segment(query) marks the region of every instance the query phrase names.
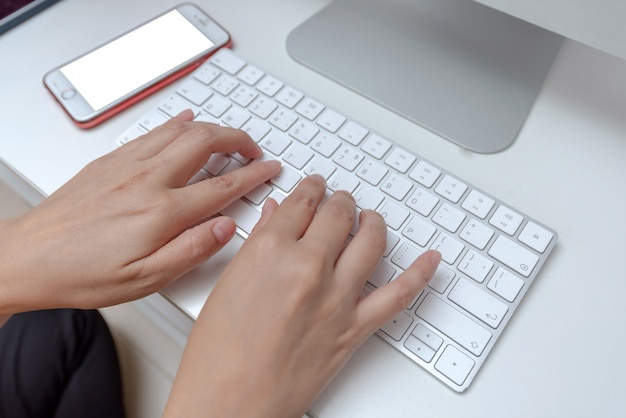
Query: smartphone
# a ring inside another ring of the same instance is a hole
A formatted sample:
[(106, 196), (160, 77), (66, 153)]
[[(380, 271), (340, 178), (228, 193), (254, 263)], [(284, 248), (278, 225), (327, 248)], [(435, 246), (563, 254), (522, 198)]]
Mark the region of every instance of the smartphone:
[(132, 30), (46, 73), (43, 79), (44, 85), (76, 124), (82, 128), (92, 128), (193, 70), (221, 47), (230, 46), (231, 38), (227, 31), (194, 4), (184, 3), (173, 8)]

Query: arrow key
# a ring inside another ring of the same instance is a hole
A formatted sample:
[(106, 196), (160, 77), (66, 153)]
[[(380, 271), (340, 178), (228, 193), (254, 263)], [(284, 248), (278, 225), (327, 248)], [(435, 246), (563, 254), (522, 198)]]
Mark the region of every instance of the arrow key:
[(426, 362), (431, 362), (436, 352), (428, 346), (413, 335), (410, 335), (404, 344), (406, 348)]
[(475, 364), (473, 360), (451, 345), (448, 345), (436, 363), (435, 368), (456, 384), (461, 386), (468, 376)]
[(413, 320), (410, 316), (403, 312), (399, 312), (393, 319), (381, 327), (381, 330), (395, 340), (400, 341), (402, 337), (406, 332), (411, 325)]

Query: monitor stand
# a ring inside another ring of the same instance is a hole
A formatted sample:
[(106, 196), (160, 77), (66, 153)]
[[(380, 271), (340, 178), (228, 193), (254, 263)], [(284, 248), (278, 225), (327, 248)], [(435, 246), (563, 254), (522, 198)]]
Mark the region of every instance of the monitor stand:
[(524, 123), (562, 42), (563, 37), (469, 0), (336, 0), (293, 30), (287, 38), (287, 52), (297, 61), (325, 75), (466, 149), (480, 153), (494, 153), (505, 149), (513, 143)]

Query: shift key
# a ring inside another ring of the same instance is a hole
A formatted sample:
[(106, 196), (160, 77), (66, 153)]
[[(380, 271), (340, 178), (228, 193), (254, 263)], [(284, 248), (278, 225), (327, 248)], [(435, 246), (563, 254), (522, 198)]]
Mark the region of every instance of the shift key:
[(421, 318), (475, 355), (480, 356), (493, 335), (490, 332), (456, 309), (444, 301), (432, 294), (428, 294), (417, 310), (417, 315)]

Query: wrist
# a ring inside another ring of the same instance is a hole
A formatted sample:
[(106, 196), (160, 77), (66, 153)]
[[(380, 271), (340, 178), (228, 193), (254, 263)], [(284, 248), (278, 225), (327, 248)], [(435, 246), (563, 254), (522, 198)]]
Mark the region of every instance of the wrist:
[(0, 220), (0, 323), (5, 315), (5, 321), (12, 314), (36, 309), (39, 307), (29, 305), (29, 293), (28, 288), (30, 281), (26, 270), (29, 265), (34, 265), (38, 261), (30, 259), (27, 252), (27, 241), (28, 235), (19, 229), (23, 216)]

